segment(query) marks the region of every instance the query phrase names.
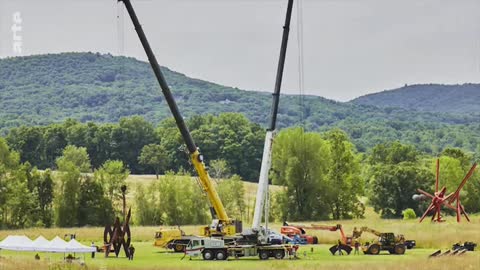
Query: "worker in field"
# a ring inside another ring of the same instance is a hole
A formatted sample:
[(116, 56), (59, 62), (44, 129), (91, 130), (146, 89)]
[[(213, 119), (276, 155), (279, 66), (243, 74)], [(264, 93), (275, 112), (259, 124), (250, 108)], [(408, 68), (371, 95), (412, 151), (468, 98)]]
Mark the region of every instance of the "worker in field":
[(355, 240), (354, 247), (355, 251), (354, 249), (354, 255), (359, 255), (359, 252), (360, 244), (358, 240)]
[(288, 259), (291, 259), (292, 253), (292, 249), (293, 249), (291, 245), (289, 245), (286, 247), (286, 251)]
[(352, 238), (359, 238), (361, 234), (359, 230), (358, 231), (357, 227), (354, 227), (352, 236), (354, 237)]
[(293, 258), (295, 259), (299, 259), (298, 255), (297, 257), (297, 252), (299, 248), (299, 245), (297, 244), (292, 247)]
[(93, 241), (92, 240), (91, 247), (94, 248), (95, 248), (95, 251), (92, 251), (91, 256), (92, 259), (95, 258), (96, 246), (95, 245)]
[(130, 245), (129, 249), (128, 247), (129, 253), (129, 260), (133, 260), (134, 256), (135, 249), (133, 245)]
[(338, 240), (337, 248), (339, 255), (343, 255), (342, 248), (342, 244), (340, 240)]

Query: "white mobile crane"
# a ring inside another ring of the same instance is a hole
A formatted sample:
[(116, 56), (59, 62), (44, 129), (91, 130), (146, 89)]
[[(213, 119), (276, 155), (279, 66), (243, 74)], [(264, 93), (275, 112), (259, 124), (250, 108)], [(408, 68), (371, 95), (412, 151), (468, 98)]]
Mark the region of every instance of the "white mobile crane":
[[(276, 124), (280, 95), (281, 85), (282, 81), (289, 35), (291, 15), (293, 4), (293, 0), (288, 1), (287, 13), (283, 33), (275, 85), (274, 92), (272, 98), (271, 117), (269, 126), (266, 133), (261, 168), (260, 172), (253, 220), (252, 225), (252, 229), (258, 236), (259, 241), (262, 243), (267, 243), (269, 237), (273, 234), (268, 230), (269, 207), (269, 187), (268, 178), (271, 167), (273, 142), (276, 130)], [(265, 227), (261, 227), (262, 215), (264, 216), (265, 222)]]

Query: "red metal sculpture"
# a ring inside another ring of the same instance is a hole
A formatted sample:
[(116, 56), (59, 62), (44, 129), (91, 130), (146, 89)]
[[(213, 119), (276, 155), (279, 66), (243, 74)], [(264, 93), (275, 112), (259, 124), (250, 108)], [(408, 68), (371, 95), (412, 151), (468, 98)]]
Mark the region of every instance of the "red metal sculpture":
[(126, 214), (126, 203), (125, 198), (126, 186), (122, 186), (121, 189), (122, 193), (123, 205), (123, 215), (124, 221), (123, 226), (120, 222), (120, 220), (117, 216), (114, 223), (112, 227), (110, 224), (105, 226), (104, 235), (105, 252), (105, 256), (108, 257), (109, 253), (113, 251), (118, 258), (118, 256), (122, 245), (125, 252), (126, 257), (130, 257), (130, 253), (129, 249), (131, 240), (131, 234), (129, 226), (129, 223), (131, 215), (131, 207)]
[(446, 195), (446, 189), (445, 185), (439, 192), (439, 172), (440, 162), (437, 158), (436, 169), (436, 174), (435, 191), (433, 195), (427, 192), (420, 189), (416, 190), (423, 195), (419, 195), (427, 199), (429, 198), (433, 200), (425, 212), (420, 219), (421, 223), (428, 214), (433, 212), (432, 221), (440, 222), (444, 221), (441, 215), (441, 211), (442, 205), (453, 210), (456, 212), (457, 222), (461, 222), (461, 215), (463, 214), (468, 222), (470, 220), (463, 206), (460, 201), (460, 192), (463, 187), (468, 180), (473, 174), (477, 165), (476, 163), (473, 165), (460, 184), (455, 192)]

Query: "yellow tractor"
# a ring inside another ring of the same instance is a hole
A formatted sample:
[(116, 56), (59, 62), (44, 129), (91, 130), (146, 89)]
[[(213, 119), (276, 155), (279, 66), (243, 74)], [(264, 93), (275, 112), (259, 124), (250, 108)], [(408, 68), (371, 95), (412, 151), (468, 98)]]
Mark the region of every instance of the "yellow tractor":
[(406, 249), (405, 238), (403, 235), (396, 235), (390, 232), (388, 233), (383, 233), (367, 227), (362, 227), (359, 232), (355, 232), (354, 235), (359, 236), (365, 231), (373, 234), (379, 238), (371, 243), (367, 242), (362, 247), (363, 253), (369, 255), (379, 255), (380, 251), (385, 250), (389, 252), (390, 254), (403, 255)]
[(154, 246), (160, 248), (171, 249), (176, 252), (183, 252), (186, 246), (189, 242), (191, 237), (185, 235), (184, 231), (178, 228), (162, 228), (155, 233)]

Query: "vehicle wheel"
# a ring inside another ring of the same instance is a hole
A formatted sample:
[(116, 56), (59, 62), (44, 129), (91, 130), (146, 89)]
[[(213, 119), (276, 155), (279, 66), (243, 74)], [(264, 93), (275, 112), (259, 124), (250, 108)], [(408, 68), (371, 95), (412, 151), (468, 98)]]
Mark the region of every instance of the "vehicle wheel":
[(215, 256), (217, 261), (218, 260), (226, 260), (227, 258), (225, 251), (221, 250), (220, 250), (218, 251), (217, 252)]
[(269, 256), (268, 251), (262, 250), (261, 252), (260, 250), (259, 257), (262, 261), (263, 260), (268, 260)]
[(174, 251), (177, 252), (184, 252), (185, 248), (185, 246), (181, 244), (175, 244), (174, 247)]
[(402, 244), (397, 244), (394, 248), (395, 254), (399, 255), (403, 255), (405, 252), (405, 246)]
[(318, 237), (314, 236), (313, 237), (313, 242), (312, 240), (313, 244), (318, 244)]
[(213, 251), (209, 250), (205, 250), (203, 253), (203, 259), (206, 260), (213, 260), (214, 256), (214, 255)]
[(372, 244), (368, 249), (368, 254), (374, 255), (378, 255), (380, 252), (380, 246), (377, 244)]
[(275, 251), (274, 255), (275, 259), (283, 259), (285, 257), (285, 253), (284, 250), (279, 250)]

